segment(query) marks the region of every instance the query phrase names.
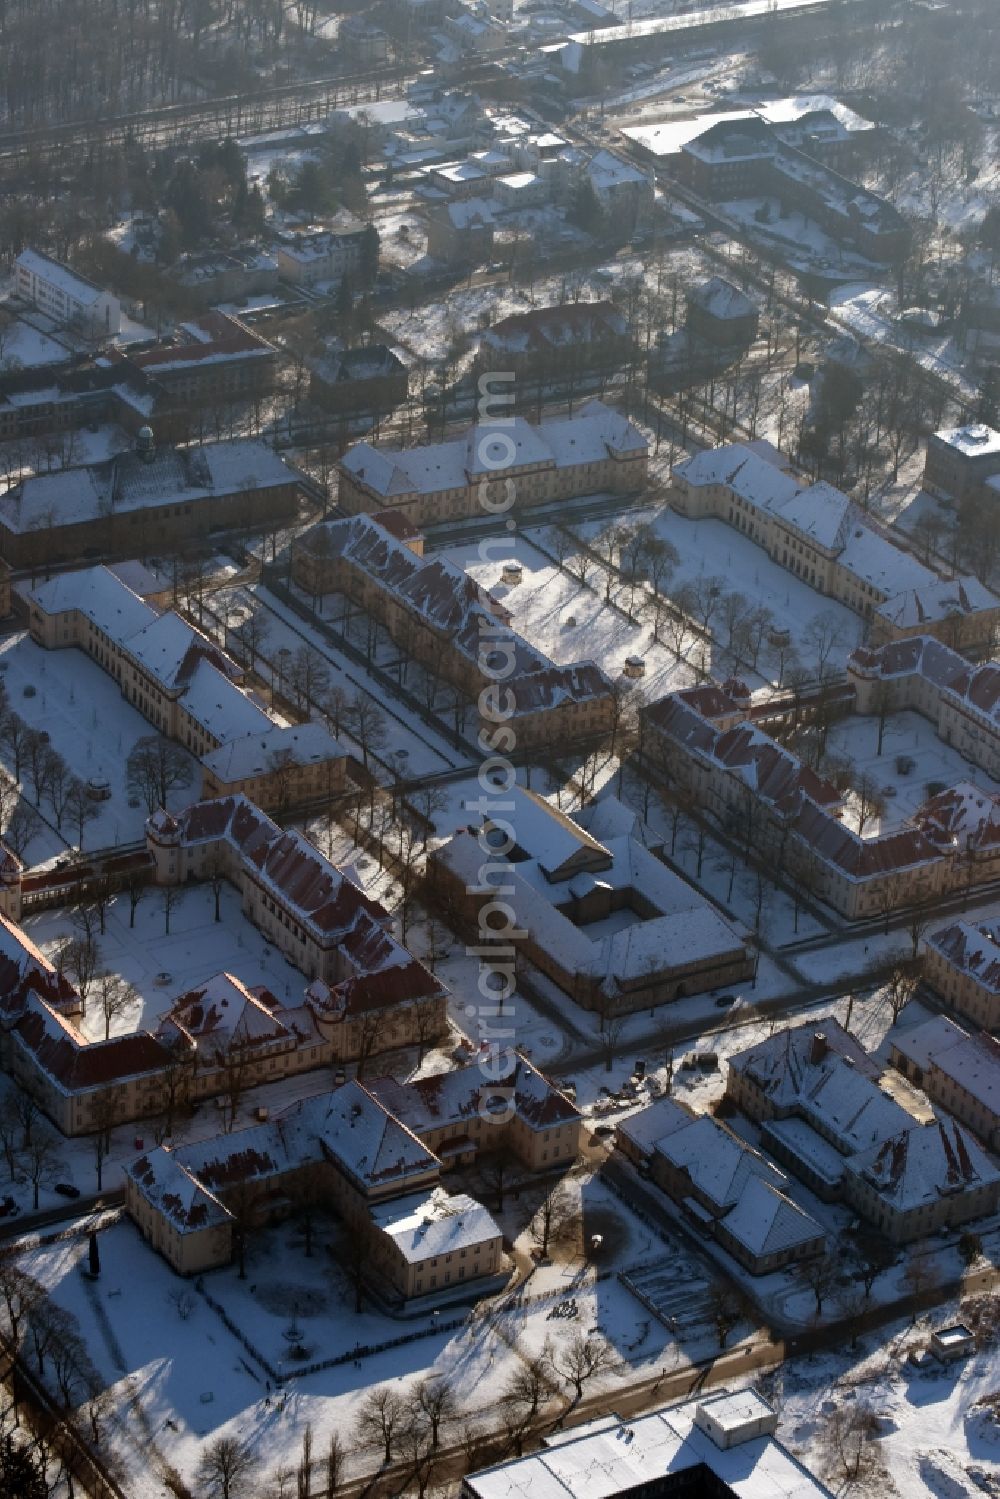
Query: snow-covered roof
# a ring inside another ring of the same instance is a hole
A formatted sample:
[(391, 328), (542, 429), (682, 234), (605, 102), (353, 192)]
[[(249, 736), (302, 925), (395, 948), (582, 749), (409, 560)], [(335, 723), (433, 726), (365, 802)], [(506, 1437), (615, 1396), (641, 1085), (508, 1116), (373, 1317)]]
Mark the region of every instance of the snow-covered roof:
[(584, 854), (601, 863), (612, 861), (610, 852), (572, 818), (538, 793), (516, 785), (504, 797), (513, 804), (504, 814), (503, 820), (513, 828), (517, 845), (529, 858), (533, 859), (550, 879), (557, 879), (566, 864)]
[(910, 590), (933, 590), (941, 584), (937, 574), (889, 540), (845, 495), (824, 481), (807, 487), (744, 444), (729, 444), (701, 452), (675, 466), (674, 473), (692, 486), (725, 485), (748, 506), (770, 512), (782, 524), (835, 557), (840, 566), (885, 595), (895, 596)]
[(894, 1049), (915, 1063), (926, 1073), (936, 1074), (940, 1079), (953, 1082), (958, 1089), (969, 1094), (990, 1111), (995, 1118), (1000, 1118), (1000, 1043), (986, 1032), (970, 1036), (946, 1016), (935, 1016), (918, 1027), (893, 1038)]
[(829, 1499), (830, 1492), (770, 1435), (760, 1434), (722, 1448), (695, 1421), (702, 1402), (691, 1400), (626, 1422), (614, 1414), (546, 1440), (538, 1452), (468, 1476), (463, 1482), (473, 1499), (511, 1499), (512, 1493), (526, 1499), (612, 1499), (635, 1491), (654, 1492), (666, 1476), (690, 1472), (697, 1483), (697, 1470), (705, 1468), (738, 1499)]
[(390, 1239), (401, 1256), (410, 1264), (421, 1263), (431, 1258), (472, 1251), (498, 1243), (502, 1238), (502, 1231), (485, 1207), (467, 1194), (449, 1194), (439, 1186), (428, 1192), (413, 1194), (374, 1206), (371, 1213), (373, 1223)]
[(753, 1255), (763, 1257), (796, 1249), (824, 1238), (824, 1232), (818, 1222), (781, 1192), (771, 1183), (758, 1176), (752, 1176), (746, 1182), (735, 1204), (721, 1221), (721, 1230)]
[(20, 253), (15, 264), (34, 274), (49, 284), (57, 287), (67, 296), (84, 305), (94, 305), (107, 294), (95, 284), (63, 264), (29, 247)]
[(439, 982), (387, 929), (387, 912), (296, 831), (281, 829), (246, 797), (235, 795), (194, 803), (175, 816), (160, 809), (146, 823), (149, 839), (193, 845), (229, 842), (242, 860), (248, 874), (307, 930), (312, 940), (324, 948), (338, 948), (343, 978), (330, 986), (317, 979), (307, 990), (308, 1001), (326, 1023), (441, 993)]
[(347, 753), (324, 725), (314, 721), (289, 726), (273, 724), (267, 719), (265, 728), (224, 742), (218, 749), (203, 757), (202, 765), (215, 774), (223, 785), (270, 773), (278, 761), (296, 766), (314, 765), (345, 757)]
[[(536, 859), (512, 861), (504, 874), (505, 896), (515, 912), (518, 925), (566, 971), (611, 985), (638, 987), (654, 981), (656, 973), (696, 961), (738, 957), (744, 950), (744, 937), (695, 890), (633, 838), (610, 839), (605, 846), (612, 859), (595, 874), (585, 870), (578, 879), (595, 878), (615, 889), (634, 890), (641, 895), (644, 914), (619, 931), (593, 936), (573, 919), (573, 900), (580, 892), (576, 885), (552, 884)], [(433, 855), (454, 874), (474, 887), (484, 857), (477, 836), (462, 830)]]
[(140, 598), (123, 579), (108, 567), (98, 566), (58, 574), (33, 589), (29, 597), (45, 613), (51, 615), (74, 611), (81, 613), (106, 635), (119, 642), (135, 635), (158, 618), (157, 612)]
[(786, 1179), (780, 1171), (711, 1115), (700, 1115), (685, 1128), (677, 1129), (657, 1142), (654, 1153), (662, 1157), (675, 1169), (685, 1172), (699, 1196), (707, 1200), (715, 1214), (725, 1214), (737, 1203), (750, 1177), (759, 1177), (780, 1189), (786, 1185)]
[(1000, 1169), (964, 1128), (952, 1119), (939, 1118), (927, 1124), (912, 1126), (853, 1158), (848, 1164), (848, 1171), (860, 1177), (877, 1191), (880, 1197), (897, 1212), (913, 1212), (937, 1202), (941, 1197), (1000, 1184)]
[(477, 473), (518, 470), (527, 467), (567, 468), (603, 460), (611, 454), (638, 453), (648, 450), (647, 439), (622, 415), (596, 400), (586, 403), (574, 417), (532, 425), (520, 416), (498, 423), (475, 424), (462, 437), (442, 443), (400, 450), (378, 449), (364, 441), (349, 448), (340, 461), (341, 470), (378, 495), (427, 494), (466, 487)]
[(267, 713), (220, 671), (214, 661), (199, 659), (180, 698), (181, 705), (187, 714), (214, 739), (218, 741), (268, 733), (273, 723)]
[(668, 1096), (663, 1096), (637, 1112), (618, 1122), (616, 1126), (616, 1137), (625, 1139), (643, 1156), (651, 1155), (657, 1144), (678, 1130), (686, 1128), (692, 1123), (695, 1116), (685, 1105)]
[(732, 320), (752, 316), (757, 310), (755, 304), (741, 290), (717, 275), (695, 288), (688, 295), (689, 304), (693, 303), (714, 318), (722, 320)]
[(245, 487), (261, 490), (297, 483), (297, 473), (267, 444), (257, 439), (237, 439), (186, 449), (162, 448), (147, 456), (134, 452), (124, 452), (97, 464), (30, 476), (6, 493), (0, 502), (0, 519), (9, 530), (20, 533), (35, 529), (77, 524), (107, 514), (182, 503), (191, 504), (219, 495), (235, 494)]
[(959, 920), (931, 933), (925, 940), (927, 945), (954, 967), (973, 978), (980, 986), (991, 994), (1000, 994), (1000, 927)]
[(1000, 456), (1000, 432), (980, 422), (937, 431), (934, 435), (936, 441), (954, 450), (963, 457), (976, 458), (986, 456)]
[(446, 1127), (462, 1132), (470, 1119), (477, 1120), (484, 1100), (488, 1118), (490, 1100), (502, 1084), (505, 1105), (511, 1106), (524, 1127), (532, 1131), (545, 1131), (557, 1125), (578, 1122), (581, 1116), (572, 1101), (520, 1054), (515, 1053), (502, 1079), (486, 1075), (478, 1063), (448, 1071), (435, 1073), (403, 1083), (389, 1077), (375, 1079), (367, 1086), (373, 1096), (419, 1136)]
[(270, 1007), (249, 991), (241, 981), (230, 973), (220, 972), (178, 998), (160, 1025), (158, 1034), (169, 1041), (176, 1034), (182, 1035), (202, 1057), (203, 1066), (211, 1057), (223, 1057), (235, 1050), (253, 1051), (278, 1043), (295, 1044), (292, 1034)]
[(975, 577), (963, 576), (951, 580), (937, 579), (932, 583), (903, 592), (888, 599), (875, 610), (876, 614), (898, 628), (917, 628), (932, 622), (941, 621), (954, 616), (965, 616), (986, 610), (1000, 610), (1000, 599)]

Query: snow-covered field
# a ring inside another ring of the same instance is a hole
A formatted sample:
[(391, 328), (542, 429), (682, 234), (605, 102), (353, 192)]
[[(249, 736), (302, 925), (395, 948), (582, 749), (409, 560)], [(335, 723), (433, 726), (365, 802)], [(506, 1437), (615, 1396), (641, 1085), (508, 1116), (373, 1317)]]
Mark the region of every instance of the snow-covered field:
[[(48, 651), (35, 644), (25, 633), (15, 633), (0, 639), (0, 667), (10, 706), (31, 726), (49, 732), (52, 748), (63, 756), (73, 772), (83, 780), (106, 779), (112, 792), (109, 800), (93, 802), (97, 815), (84, 832), (84, 850), (140, 840), (147, 813), (144, 805), (131, 806), (126, 784), (126, 763), (136, 740), (156, 733), (144, 717), (124, 699), (116, 682), (94, 661), (77, 648)], [(25, 862), (34, 864), (64, 850), (76, 833), (66, 824), (61, 838), (56, 830), (51, 809), (43, 798), (42, 815), (47, 821), (26, 851)], [(192, 787), (175, 791), (170, 798), (172, 806), (184, 805), (198, 790), (198, 767), (192, 762)], [(4, 764), (12, 771), (9, 756), (4, 752)]]
[[(219, 923), (214, 921), (214, 893), (208, 883), (184, 888), (170, 914), (170, 935), (165, 933), (165, 914), (161, 891), (151, 887), (145, 890), (136, 909), (134, 928), (129, 926), (130, 900), (127, 893), (116, 894), (109, 906), (104, 937), (98, 936), (101, 970), (117, 973), (136, 986), (139, 998), (135, 1006), (114, 1019), (112, 1034), (152, 1028), (177, 998), (216, 973), (229, 972), (250, 988), (263, 984), (281, 1001), (296, 1001), (307, 981), (302, 973), (287, 962), (242, 914), (239, 893), (227, 883), (222, 886)], [(73, 934), (70, 911), (58, 908), (27, 916), (23, 924), (28, 936), (51, 958)], [(93, 1003), (82, 1026), (91, 1039), (104, 1039), (104, 1017)]]
[[(988, 792), (1000, 792), (1000, 785), (983, 770), (968, 763), (956, 750), (941, 739), (930, 721), (912, 711), (893, 715), (886, 721), (881, 756), (878, 752), (878, 719), (853, 716), (835, 723), (828, 737), (828, 754), (850, 762), (858, 775), (868, 776), (884, 795), (884, 814), (866, 824), (865, 833), (873, 836), (876, 830), (892, 830), (909, 818), (927, 798), (929, 783), (939, 783), (949, 787), (962, 780), (971, 780)], [(902, 774), (897, 764), (897, 757), (906, 757), (915, 762), (913, 769)], [(856, 812), (858, 806), (849, 799), (849, 805)]]

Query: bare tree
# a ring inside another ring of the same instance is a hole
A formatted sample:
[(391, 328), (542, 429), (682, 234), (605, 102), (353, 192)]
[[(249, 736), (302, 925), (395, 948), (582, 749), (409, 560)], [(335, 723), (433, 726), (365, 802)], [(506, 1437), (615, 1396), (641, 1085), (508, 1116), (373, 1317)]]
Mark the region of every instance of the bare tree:
[(180, 887), (175, 885), (161, 886), (161, 903), (164, 916), (164, 933), (169, 937), (170, 931), (172, 914), (181, 903), (183, 893)]
[(441, 1376), (428, 1376), (421, 1379), (413, 1389), (413, 1394), (421, 1421), (426, 1427), (429, 1437), (431, 1451), (438, 1451), (442, 1427), (454, 1417), (457, 1407), (456, 1397), (452, 1385)]
[(532, 1220), (530, 1225), (532, 1240), (542, 1255), (547, 1255), (550, 1244), (566, 1238), (579, 1220), (579, 1206), (565, 1184), (560, 1183), (552, 1191), (547, 1193)]
[(132, 1008), (139, 998), (138, 992), (133, 984), (120, 975), (110, 972), (105, 972), (96, 976), (95, 985), (98, 1003), (105, 1022), (105, 1040), (109, 1040), (112, 1021)]
[(217, 1499), (237, 1499), (245, 1492), (257, 1470), (258, 1460), (253, 1450), (248, 1444), (230, 1436), (220, 1436), (205, 1449), (198, 1465), (196, 1479), (203, 1493)]
[(36, 1127), (33, 1129), (30, 1141), (24, 1150), (23, 1165), (24, 1172), (33, 1189), (33, 1208), (37, 1211), (39, 1204), (39, 1193), (41, 1184), (51, 1179), (59, 1162), (60, 1140), (47, 1128)]
[(812, 1291), (814, 1296), (816, 1315), (821, 1315), (824, 1302), (836, 1286), (839, 1266), (836, 1260), (826, 1255), (818, 1255), (799, 1262), (796, 1268), (797, 1278)]
[(86, 1000), (90, 988), (96, 976), (100, 957), (99, 947), (95, 937), (87, 933), (82, 933), (65, 944), (58, 954), (58, 967), (72, 977), (81, 999)]
[(802, 637), (802, 644), (816, 662), (816, 676), (823, 681), (827, 676), (831, 656), (848, 645), (850, 638), (846, 624), (835, 610), (825, 610), (814, 616), (804, 631)]
[(862, 773), (854, 778), (852, 787), (855, 799), (858, 836), (862, 837), (866, 826), (873, 820), (881, 818), (885, 811), (885, 801), (880, 788), (871, 776), (866, 773)]
[(325, 1464), (327, 1496), (332, 1496), (339, 1488), (342, 1480), (347, 1454), (346, 1449), (338, 1432), (334, 1430), (330, 1435)]
[(708, 1314), (715, 1328), (720, 1350), (725, 1348), (730, 1334), (745, 1316), (745, 1308), (742, 1297), (734, 1288), (718, 1283), (711, 1287), (708, 1299)]
[(256, 672), (257, 660), (270, 632), (270, 621), (266, 613), (260, 609), (255, 609), (247, 615), (241, 623), (232, 630), (230, 638), (236, 647), (242, 663), (252, 672)]
[(533, 1423), (542, 1404), (550, 1394), (552, 1389), (551, 1381), (552, 1373), (550, 1345), (547, 1341), (540, 1354), (519, 1363), (508, 1379), (500, 1398), (501, 1404), (517, 1414), (526, 1430)]
[(157, 735), (143, 737), (136, 741), (126, 763), (126, 779), (128, 792), (142, 801), (150, 815), (160, 807), (166, 807), (170, 792), (190, 785), (192, 778), (192, 759), (184, 748)]
[(552, 1354), (552, 1366), (557, 1375), (572, 1387), (576, 1401), (582, 1398), (584, 1384), (593, 1377), (617, 1366), (618, 1358), (610, 1344), (600, 1335), (576, 1332), (564, 1343), (556, 1347)]
[(855, 1484), (870, 1464), (875, 1455), (873, 1448), (877, 1438), (878, 1424), (873, 1412), (860, 1402), (855, 1401), (848, 1405), (837, 1404), (831, 1414), (825, 1418), (824, 1433), (830, 1456), (829, 1461), (835, 1472), (839, 1473), (847, 1484)]
[(66, 799), (66, 814), (75, 833), (78, 847), (82, 852), (83, 847), (85, 828), (98, 817), (98, 808), (85, 783), (74, 778), (68, 789)]
[(0, 1296), (6, 1315), (6, 1331), (15, 1348), (19, 1345), (23, 1321), (45, 1297), (45, 1291), (41, 1284), (25, 1271), (11, 1257), (3, 1256), (0, 1260)]
[(345, 726), (361, 748), (363, 766), (368, 769), (370, 754), (377, 754), (386, 742), (387, 728), (385, 714), (375, 701), (360, 691), (355, 694), (345, 715)]
[(599, 994), (597, 1011), (600, 1024), (600, 1032), (606, 1072), (611, 1072), (617, 1047), (629, 1015), (623, 1006), (622, 996), (613, 981), (609, 980), (602, 987)]
[(11, 814), (3, 835), (4, 841), (12, 852), (19, 858), (23, 858), (29, 845), (41, 830), (42, 824), (37, 812), (23, 800), (16, 806)]
[(410, 1421), (410, 1406), (403, 1396), (390, 1386), (380, 1385), (370, 1389), (361, 1404), (356, 1418), (355, 1431), (357, 1438), (362, 1445), (381, 1444), (386, 1467), (392, 1460), (394, 1445), (404, 1428)]

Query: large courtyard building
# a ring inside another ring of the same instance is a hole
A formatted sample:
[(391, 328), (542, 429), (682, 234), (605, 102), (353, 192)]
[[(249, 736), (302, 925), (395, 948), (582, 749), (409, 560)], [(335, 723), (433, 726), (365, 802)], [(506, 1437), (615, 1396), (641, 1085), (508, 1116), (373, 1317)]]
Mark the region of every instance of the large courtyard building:
[(187, 448), (157, 447), (150, 428), (139, 431), (136, 448), (99, 463), (26, 477), (0, 498), (0, 556), (14, 568), (49, 567), (103, 555), (125, 556), (183, 547), (217, 529), (265, 527), (296, 516), (302, 476), (272, 449), (259, 439), (236, 439)]
[[(558, 743), (598, 740), (610, 731), (614, 709), (611, 681), (594, 660), (558, 666), (512, 630), (511, 615), (502, 602), (444, 556), (424, 557), (422, 539), (403, 513), (391, 509), (372, 517), (366, 515), (320, 523), (295, 540), (292, 551), (292, 578), (316, 602), (336, 593), (343, 596), (346, 616), (356, 610), (383, 626), (395, 644), (427, 673), (430, 684), (439, 678), (455, 687), (468, 701), (470, 721), (478, 718), (483, 708), (480, 694), (496, 692), (496, 672), (503, 661), (512, 665), (503, 677), (503, 712), (519, 747), (546, 748)], [(485, 718), (487, 733), (497, 720)]]
[(79, 648), (89, 654), (119, 684), (122, 694), (161, 733), (185, 746), (201, 764), (201, 795), (208, 797), (244, 793), (266, 810), (280, 810), (341, 793), (345, 787), (347, 755), (323, 724), (316, 722), (297, 725), (278, 724), (257, 696), (244, 686), (245, 671), (224, 651), (175, 612), (159, 610), (137, 594), (117, 571), (100, 566), (59, 574), (27, 594), (31, 638), (47, 649)]
[(825, 482), (806, 484), (760, 447), (736, 443), (706, 450), (675, 465), (671, 481), (671, 503), (678, 513), (691, 519), (719, 518), (748, 536), (774, 560), (818, 591), (851, 608), (867, 623), (873, 645), (918, 634), (932, 635), (957, 649), (983, 653), (992, 647), (1000, 624), (1000, 600), (973, 577), (945, 579), (896, 544), (895, 540), (844, 494)]
[(447, 990), (390, 932), (388, 913), (298, 833), (282, 830), (244, 797), (226, 797), (194, 804), (176, 817), (161, 811), (148, 822), (146, 867), (130, 866), (129, 876), (164, 886), (225, 879), (239, 892), (244, 916), (306, 977), (301, 993), (280, 999), (265, 989), (249, 990), (236, 974), (216, 973), (177, 997), (155, 1028), (90, 1040), (81, 1027), (86, 1003), (69, 979), (38, 950), (16, 922), (24, 879), (17, 860), (5, 855), (0, 869), (0, 969), (0, 1042), (5, 1069), (28, 1091), (65, 1135), (84, 1134), (98, 1128), (110, 1109), (116, 1122), (161, 1115), (179, 1117), (190, 1104), (231, 1092), (237, 1076), (241, 1089), (349, 1061), (363, 1068), (379, 1051), (412, 1045), (425, 1048), (447, 1033)]
[(361, 1084), (351, 1080), (335, 1091), (290, 1105), (269, 1122), (193, 1144), (159, 1148), (139, 1157), (126, 1169), (126, 1208), (142, 1232), (180, 1274), (196, 1274), (228, 1263), (241, 1254), (252, 1228), (287, 1217), (301, 1201), (336, 1211), (357, 1245), (359, 1272), (383, 1302), (396, 1307), (410, 1299), (474, 1286), (480, 1293), (506, 1269), (501, 1230), (484, 1207), (466, 1194), (450, 1195), (439, 1186), (441, 1162)]
[[(523, 937), (519, 950), (583, 1008), (600, 1012), (630, 1012), (746, 980), (755, 972), (751, 940), (645, 845), (640, 824), (618, 804), (598, 803), (575, 820), (534, 793), (513, 786), (506, 799), (512, 808), (498, 823), (487, 818), (460, 831), (430, 854), (427, 877), (438, 899), (463, 929), (482, 932), (486, 918), (482, 914), (500, 885)], [(616, 808), (634, 828), (609, 837), (589, 813), (607, 816)], [(504, 852), (507, 825), (515, 830), (517, 844)]]
[[(626, 494), (643, 490), (647, 480), (648, 442), (627, 418), (598, 401), (590, 401), (573, 417), (531, 425), (521, 417), (473, 425), (463, 437), (428, 446), (391, 451), (362, 441), (349, 449), (338, 465), (340, 506), (350, 514), (398, 510), (417, 528), (444, 521), (474, 517), (503, 506), (515, 512), (554, 501), (592, 493)], [(497, 400), (503, 400), (503, 385), (497, 385)]]

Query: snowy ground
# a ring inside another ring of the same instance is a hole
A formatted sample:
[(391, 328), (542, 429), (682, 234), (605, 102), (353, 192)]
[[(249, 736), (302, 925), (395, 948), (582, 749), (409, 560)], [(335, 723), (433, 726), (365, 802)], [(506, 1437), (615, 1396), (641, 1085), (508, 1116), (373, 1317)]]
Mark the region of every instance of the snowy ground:
[(953, 1322), (960, 1309), (952, 1304), (913, 1327), (903, 1321), (860, 1340), (857, 1350), (846, 1346), (834, 1352), (787, 1362), (773, 1383), (781, 1408), (778, 1436), (808, 1464), (827, 1475), (837, 1494), (845, 1490), (844, 1471), (830, 1440), (831, 1418), (859, 1407), (878, 1416), (880, 1435), (872, 1454), (873, 1463), (848, 1490), (867, 1499), (896, 1493), (906, 1499), (966, 1499), (1000, 1492), (1000, 1425), (985, 1400), (998, 1392), (998, 1357), (995, 1345), (949, 1366), (935, 1362), (922, 1371), (906, 1363), (907, 1349), (926, 1345), (930, 1330)]
[[(111, 799), (94, 803), (98, 816), (85, 828), (84, 849), (134, 842), (141, 838), (147, 813), (144, 805), (132, 807), (126, 787), (126, 761), (137, 739), (156, 733), (144, 717), (124, 699), (116, 682), (96, 663), (76, 648), (48, 651), (35, 644), (26, 634), (16, 633), (0, 639), (0, 667), (11, 707), (30, 725), (49, 732), (51, 744), (80, 779), (100, 778), (110, 783)], [(48, 822), (26, 851), (25, 862), (31, 865), (63, 851), (76, 834), (65, 824), (62, 837), (56, 832), (51, 809), (43, 798), (42, 815)], [(170, 804), (177, 806), (191, 800), (191, 787), (173, 792)], [(197, 793), (198, 767), (192, 763), (192, 789)], [(4, 764), (13, 769), (4, 751)]]
[(894, 320), (898, 306), (894, 291), (882, 286), (863, 282), (840, 287), (831, 294), (830, 307), (834, 319), (867, 340), (894, 348), (906, 353), (922, 367), (950, 380), (961, 397), (966, 400), (974, 399), (978, 388), (977, 382), (963, 373), (965, 357), (957, 347), (950, 331), (917, 335), (900, 327)]
[[(387, 700), (385, 689), (360, 666), (333, 646), (319, 630), (304, 621), (265, 588), (254, 586), (221, 591), (213, 600), (215, 610), (229, 609), (229, 628), (235, 627), (239, 611), (262, 606), (267, 613), (268, 633), (257, 659), (264, 675), (271, 671), (277, 683), (282, 649), (293, 653), (307, 643), (314, 646), (324, 658), (331, 671), (331, 688), (339, 688), (350, 697), (360, 693), (373, 700), (386, 717), (386, 746), (378, 752), (383, 757), (404, 751), (408, 775), (417, 775), (450, 769), (462, 763), (462, 758), (437, 730), (414, 722), (414, 715)], [(341, 742), (361, 759), (361, 749), (343, 727), (340, 734)], [(335, 597), (327, 596), (323, 617), (335, 619)]]
[[(596, 660), (612, 678), (620, 676), (626, 658), (637, 653), (646, 659), (646, 673), (641, 690), (651, 700), (694, 681), (693, 668), (679, 662), (666, 645), (654, 645), (649, 627), (633, 624), (604, 600), (600, 579), (596, 591), (557, 565), (553, 558), (557, 540), (548, 527), (509, 539), (501, 546), (490, 545), (490, 560), (482, 562), (477, 545), (453, 548), (444, 554), (494, 594), (513, 614), (514, 628), (551, 659), (561, 665), (591, 659)], [(524, 570), (520, 585), (506, 586), (501, 579), (503, 563), (507, 558), (519, 560)], [(624, 601), (627, 605), (627, 590), (617, 590)], [(534, 536), (544, 551), (531, 543)]]
[[(1000, 784), (979, 768), (971, 765), (956, 750), (941, 739), (930, 721), (914, 712), (893, 714), (886, 722), (881, 755), (877, 754), (878, 742), (878, 718), (852, 716), (838, 722), (831, 729), (828, 740), (828, 754), (849, 761), (859, 775), (867, 775), (886, 796), (884, 815), (865, 824), (866, 836), (897, 828), (912, 815), (928, 797), (931, 782), (949, 787), (962, 780), (971, 780), (991, 794), (1000, 791)], [(900, 756), (911, 758), (916, 764), (909, 773), (901, 773), (896, 762)], [(848, 806), (856, 814), (856, 799), (848, 798)]]
[[(26, 1252), (22, 1262), (76, 1320), (99, 1374), (112, 1387), (114, 1415), (109, 1420), (109, 1443), (129, 1471), (129, 1492), (139, 1499), (162, 1493), (169, 1463), (190, 1482), (203, 1444), (223, 1433), (249, 1438), (271, 1476), (296, 1463), (305, 1424), (312, 1425), (317, 1456), (322, 1455), (334, 1430), (348, 1443), (350, 1473), (377, 1465), (376, 1454), (350, 1441), (350, 1429), (367, 1387), (392, 1380), (404, 1396), (427, 1373), (448, 1377), (456, 1400), (456, 1422), (490, 1430), (496, 1423), (498, 1394), (521, 1362), (549, 1348), (558, 1363), (562, 1346), (576, 1333), (599, 1329), (614, 1354), (614, 1366), (586, 1386), (609, 1397), (636, 1380), (711, 1354), (716, 1342), (705, 1311), (706, 1270), (692, 1250), (670, 1240), (672, 1266), (683, 1275), (685, 1296), (653, 1274), (669, 1247), (649, 1230), (586, 1170), (573, 1173), (568, 1189), (579, 1196), (582, 1215), (570, 1239), (552, 1246), (550, 1263), (534, 1268), (512, 1301), (491, 1303), (486, 1317), (445, 1306), (440, 1315), (399, 1323), (368, 1306), (356, 1313), (353, 1293), (329, 1259), (337, 1225), (320, 1220), (310, 1258), (299, 1228), (291, 1221), (261, 1233), (249, 1244), (247, 1280), (240, 1282), (235, 1267), (214, 1271), (202, 1278), (206, 1291), (250, 1338), (251, 1348), (239, 1345), (195, 1287), (175, 1275), (126, 1221), (99, 1233), (101, 1278), (89, 1284), (80, 1272), (87, 1254), (85, 1237)], [(300, 1340), (321, 1359), (357, 1347), (371, 1349), (405, 1332), (418, 1334), (413, 1342), (290, 1381), (280, 1392), (271, 1390), (255, 1352), (286, 1367), (289, 1344)], [(509, 1194), (502, 1216), (505, 1231), (516, 1238), (518, 1259), (528, 1269), (529, 1222), (540, 1195), (535, 1187)], [(628, 1266), (667, 1316), (678, 1315), (676, 1337), (619, 1283), (613, 1272)], [(568, 1399), (557, 1376), (545, 1403), (557, 1409)], [(600, 1228), (602, 1242), (592, 1262), (582, 1246)], [(136, 1316), (137, 1288), (141, 1287), (143, 1316)]]
[[(307, 982), (242, 914), (239, 893), (227, 883), (222, 886), (219, 924), (214, 921), (214, 894), (208, 883), (183, 888), (170, 917), (170, 936), (165, 933), (164, 907), (159, 890), (147, 888), (137, 906), (134, 929), (129, 926), (130, 902), (125, 892), (114, 897), (108, 910), (105, 935), (99, 938), (101, 969), (118, 973), (138, 988), (138, 1004), (113, 1020), (112, 1034), (124, 1034), (139, 1029), (151, 1029), (180, 996), (218, 972), (229, 971), (249, 988), (264, 984), (279, 1000), (296, 1002)], [(70, 911), (52, 908), (27, 917), (22, 925), (30, 937), (51, 959), (73, 933)], [(90, 1039), (104, 1039), (104, 1017), (93, 1002), (82, 1027)]]
[[(861, 638), (861, 621), (851, 610), (820, 593), (769, 558), (764, 549), (722, 520), (711, 518), (692, 520), (682, 517), (665, 504), (648, 514), (638, 513), (633, 519), (650, 519), (658, 535), (672, 543), (681, 559), (664, 591), (673, 597), (684, 583), (706, 578), (718, 580), (721, 597), (730, 591), (742, 593), (754, 606), (769, 609), (778, 627), (789, 629), (800, 661), (807, 669), (816, 666), (815, 648), (811, 650), (807, 631), (819, 615), (836, 624), (837, 642), (828, 659), (829, 669), (840, 669)], [(753, 685), (776, 683), (781, 669), (780, 657), (764, 649), (757, 674), (745, 673)], [(582, 534), (594, 536), (608, 523), (590, 522), (579, 528)], [(711, 655), (705, 663), (711, 675), (729, 675), (728, 663), (723, 661), (721, 671), (714, 669)], [(719, 634), (718, 625), (713, 622), (714, 633)]]

